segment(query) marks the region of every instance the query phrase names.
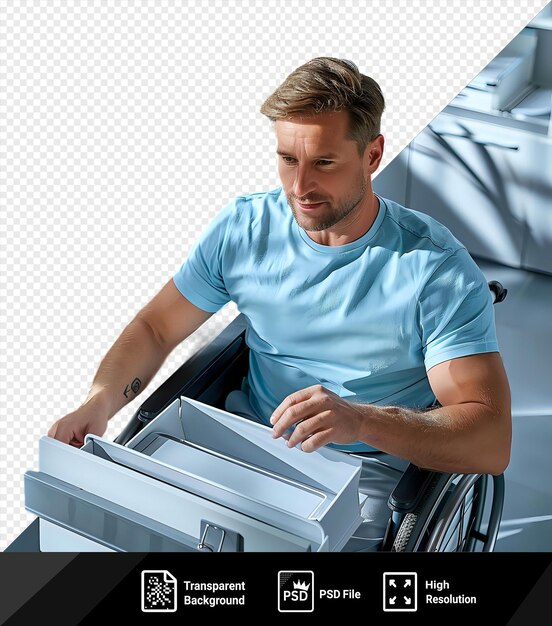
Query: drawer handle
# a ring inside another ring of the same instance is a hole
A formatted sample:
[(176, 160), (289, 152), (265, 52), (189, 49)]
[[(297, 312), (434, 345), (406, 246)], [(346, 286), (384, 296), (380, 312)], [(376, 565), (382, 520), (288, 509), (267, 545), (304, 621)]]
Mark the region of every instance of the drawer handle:
[(221, 552), (226, 551), (239, 552), (243, 552), (243, 538), (241, 534), (214, 524), (205, 520), (201, 520), (200, 539), (196, 549), (201, 552)]

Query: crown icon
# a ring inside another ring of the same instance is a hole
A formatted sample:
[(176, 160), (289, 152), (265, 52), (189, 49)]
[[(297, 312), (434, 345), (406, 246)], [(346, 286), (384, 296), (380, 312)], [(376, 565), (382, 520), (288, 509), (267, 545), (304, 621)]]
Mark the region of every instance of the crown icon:
[(308, 591), (310, 586), (310, 583), (299, 581), (295, 582), (294, 580), (293, 585), (293, 589)]

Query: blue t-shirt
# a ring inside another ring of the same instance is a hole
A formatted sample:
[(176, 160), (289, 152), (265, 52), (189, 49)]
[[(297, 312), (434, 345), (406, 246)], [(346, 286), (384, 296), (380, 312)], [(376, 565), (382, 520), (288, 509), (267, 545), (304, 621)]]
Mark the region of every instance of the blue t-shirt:
[[(318, 383), (349, 401), (423, 409), (436, 402), (426, 372), (440, 362), (472, 354), (498, 351), (491, 294), (483, 274), (463, 246), (447, 228), (429, 216), (379, 197), (379, 211), (371, 229), (355, 241), (338, 247), (316, 244), (294, 219), (282, 188), (238, 197), (223, 208), (200, 237), (173, 280), (177, 288), (193, 305), (213, 313), (232, 300), (248, 319), (246, 342), (250, 349), (249, 375), (244, 388), (257, 415), (268, 425), (271, 414), (287, 395)], [(370, 446), (355, 444), (339, 448), (359, 451)]]

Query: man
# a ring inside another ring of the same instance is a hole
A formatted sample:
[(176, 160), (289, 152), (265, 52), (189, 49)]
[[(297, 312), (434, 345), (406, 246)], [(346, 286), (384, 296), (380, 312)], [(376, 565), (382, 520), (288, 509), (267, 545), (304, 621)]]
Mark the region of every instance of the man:
[[(325, 445), (361, 452), (376, 449), (427, 468), (448, 472), (501, 474), (509, 462), (511, 434), (510, 391), (496, 340), (491, 296), (484, 277), (467, 252), (446, 228), (431, 218), (373, 194), (372, 177), (380, 164), (385, 143), (379, 125), (385, 102), (378, 85), (350, 62), (322, 56), (296, 69), (265, 102), (260, 110), (275, 123), (281, 189), (238, 197), (216, 216), (180, 269), (130, 323), (102, 361), (84, 405), (54, 423), (47, 434), (69, 444), (81, 446), (86, 433), (104, 434), (109, 419), (146, 387), (172, 350), (231, 299), (248, 319), (247, 340), (251, 353), (249, 374), (238, 394), (247, 414), (273, 427), (273, 437), (289, 437), (286, 444), (309, 452)], [(226, 406), (237, 407), (234, 394)]]

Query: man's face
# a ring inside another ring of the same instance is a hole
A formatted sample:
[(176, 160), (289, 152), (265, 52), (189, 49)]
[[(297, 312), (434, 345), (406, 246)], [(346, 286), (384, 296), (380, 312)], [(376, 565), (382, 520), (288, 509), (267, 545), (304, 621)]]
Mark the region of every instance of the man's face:
[[(367, 188), (371, 190), (370, 169), (367, 158), (359, 156), (357, 143), (347, 137), (349, 126), (349, 116), (347, 112), (341, 111), (285, 120), (277, 120), (275, 124), (277, 144), (279, 175), (290, 206), (297, 223), (306, 231), (316, 232), (329, 229), (336, 225), (345, 226), (349, 222), (354, 222), (358, 214), (365, 210)], [(365, 154), (370, 150), (368, 145)]]

